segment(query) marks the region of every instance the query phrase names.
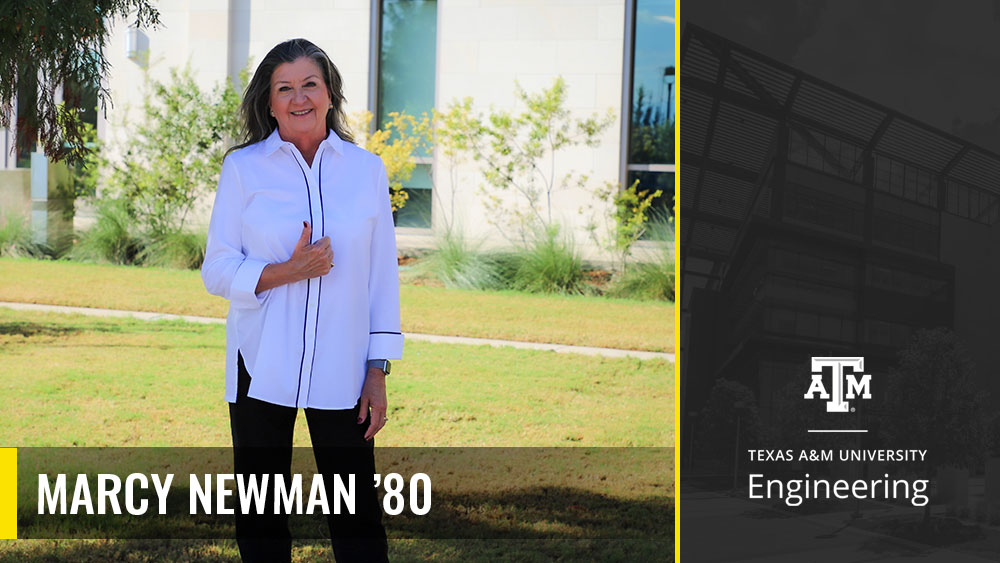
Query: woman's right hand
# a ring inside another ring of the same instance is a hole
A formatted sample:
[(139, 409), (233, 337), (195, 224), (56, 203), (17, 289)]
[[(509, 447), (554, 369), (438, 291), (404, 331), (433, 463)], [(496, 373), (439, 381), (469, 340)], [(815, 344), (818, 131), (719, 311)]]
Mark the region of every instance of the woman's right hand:
[(333, 253), (329, 237), (323, 237), (314, 243), (309, 242), (311, 235), (311, 226), (304, 220), (302, 233), (288, 261), (276, 264), (268, 264), (262, 271), (256, 287), (256, 294), (279, 286), (321, 276), (328, 274), (333, 266)]
[(308, 222), (303, 221), (303, 230), (290, 258), (287, 263), (293, 274), (298, 280), (309, 279), (325, 275), (330, 271), (333, 265), (333, 253), (329, 236), (325, 236), (310, 245), (311, 227)]

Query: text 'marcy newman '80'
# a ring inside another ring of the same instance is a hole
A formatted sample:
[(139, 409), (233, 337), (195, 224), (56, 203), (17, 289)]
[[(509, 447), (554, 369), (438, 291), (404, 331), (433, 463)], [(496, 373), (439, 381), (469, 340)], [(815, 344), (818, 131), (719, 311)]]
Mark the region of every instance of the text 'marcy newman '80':
[[(323, 475), (318, 473), (312, 475), (308, 491), (303, 490), (303, 474), (293, 474), (287, 482), (284, 475), (194, 474), (189, 475), (189, 514), (233, 515), (237, 509), (243, 514), (260, 513), (264, 511), (269, 488), (273, 494), (273, 513), (290, 514), (355, 514), (356, 476), (350, 473), (345, 479), (336, 474), (329, 491), (332, 496), (332, 509)], [(167, 501), (174, 475), (131, 473), (123, 479), (116, 474), (99, 473), (92, 479), (86, 474), (76, 474), (72, 492), (68, 487), (68, 474), (59, 473), (52, 480), (48, 474), (38, 474), (38, 514), (123, 514), (123, 510), (133, 516), (149, 514), (150, 504), (145, 494), (150, 492), (150, 484), (157, 501), (156, 513), (167, 514)], [(390, 515), (399, 515), (407, 506), (414, 515), (426, 515), (431, 509), (431, 479), (426, 473), (414, 473), (407, 483), (399, 473), (391, 473), (384, 475), (374, 474), (375, 486), (384, 485), (383, 510)], [(409, 486), (408, 500), (402, 493)]]

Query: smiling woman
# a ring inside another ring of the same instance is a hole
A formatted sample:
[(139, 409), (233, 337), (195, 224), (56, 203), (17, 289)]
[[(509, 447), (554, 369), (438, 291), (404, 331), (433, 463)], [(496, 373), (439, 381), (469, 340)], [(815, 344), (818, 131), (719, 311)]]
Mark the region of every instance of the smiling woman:
[[(342, 84), (339, 72), (322, 49), (301, 38), (278, 44), (265, 56), (247, 88), (241, 108), (246, 142), (230, 150), (223, 164), (211, 219), (202, 277), (209, 292), (231, 301), (227, 319), (226, 386), (234, 445), (235, 473), (247, 475), (290, 474), (294, 425), (298, 409), (304, 407), (318, 467), (330, 484), (338, 474), (356, 474), (360, 484), (355, 515), (331, 515), (329, 521), (334, 552), (338, 560), (387, 561), (387, 544), (373, 479), (374, 469), (374, 435), (388, 422), (385, 380), (392, 360), (402, 356), (396, 246), (385, 168), (378, 157), (356, 146), (344, 125)], [(286, 514), (247, 515), (236, 514), (236, 534), (243, 561), (289, 561), (291, 545)]]
[(319, 143), (327, 136), (326, 119), (327, 112), (334, 107), (330, 94), (321, 77), (321, 68), (311, 59), (304, 57), (277, 67), (271, 77), (270, 100), (270, 115), (277, 121), (279, 133), (284, 140), (290, 141), (298, 147), (307, 164), (311, 165)]

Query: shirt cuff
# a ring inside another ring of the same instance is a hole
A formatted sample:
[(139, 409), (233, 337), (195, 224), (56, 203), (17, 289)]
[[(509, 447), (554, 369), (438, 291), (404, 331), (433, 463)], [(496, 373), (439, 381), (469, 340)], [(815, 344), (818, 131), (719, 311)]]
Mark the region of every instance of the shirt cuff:
[(367, 358), (370, 359), (389, 359), (387, 360), (401, 359), (403, 350), (404, 338), (402, 334), (396, 333), (371, 333), (369, 337), (369, 344)]
[(263, 270), (269, 263), (246, 258), (241, 264), (234, 275), (230, 289), (230, 301), (233, 307), (251, 309), (259, 308), (263, 305), (267, 291), (256, 294), (256, 288)]

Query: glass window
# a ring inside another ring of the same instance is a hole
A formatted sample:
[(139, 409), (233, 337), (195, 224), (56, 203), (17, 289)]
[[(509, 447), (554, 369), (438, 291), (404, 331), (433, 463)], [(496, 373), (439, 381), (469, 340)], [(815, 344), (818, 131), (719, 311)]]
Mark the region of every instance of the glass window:
[(79, 112), (80, 121), (89, 124), (96, 129), (97, 125), (97, 121), (98, 89), (96, 85), (84, 83), (71, 78), (65, 83), (63, 91), (63, 99), (67, 106), (77, 108)]
[(625, 86), (631, 88), (631, 105), (627, 108), (629, 129), (628, 142), (627, 186), (639, 178), (641, 190), (663, 189), (663, 194), (653, 202), (654, 214), (667, 218), (673, 214), (673, 188), (675, 91), (674, 40), (675, 35), (674, 0), (634, 0), (634, 26), (632, 46), (632, 83)]
[(633, 58), (630, 154), (629, 163), (655, 164), (673, 163), (673, 120), (674, 108), (672, 100), (675, 73), (674, 60), (674, 4), (672, 0), (636, 0), (635, 31)]
[[(417, 117), (432, 110), (435, 98), (437, 0), (381, 0), (379, 17), (380, 29), (379, 45), (376, 126), (381, 127), (391, 112), (404, 112)], [(397, 226), (430, 227), (431, 192), (430, 155), (422, 154), (418, 156), (418, 165), (410, 179), (403, 184), (408, 196), (407, 204), (396, 214)]]
[(663, 193), (653, 200), (652, 204), (647, 213), (649, 221), (658, 223), (658, 225), (649, 227), (643, 237), (644, 239), (663, 240), (672, 240), (674, 234), (668, 228), (660, 228), (659, 224), (669, 224), (669, 219), (672, 215), (674, 203), (674, 173), (636, 172), (630, 172), (627, 178), (629, 187), (637, 178), (639, 182), (639, 192), (649, 190), (650, 194), (660, 189)]
[[(789, 141), (788, 156), (790, 161), (846, 179), (857, 183), (861, 181), (862, 169), (860, 160), (863, 153), (862, 149), (851, 144), (815, 131), (810, 131), (809, 134), (814, 142), (810, 142), (803, 134), (792, 129)], [(827, 154), (825, 156), (817, 145), (821, 145)]]
[[(16, 104), (17, 109), (14, 124), (16, 132), (16, 167), (30, 168), (31, 153), (36, 149), (39, 126), (37, 113), (39, 84), (37, 67), (26, 67), (17, 77)], [(97, 60), (96, 53), (90, 61), (84, 60), (84, 65), (89, 63), (93, 68), (79, 67), (79, 75), (70, 75), (62, 85), (61, 98), (66, 107), (77, 109), (80, 122), (91, 125), (96, 131), (97, 122), (98, 84), (81, 80), (80, 75), (92, 74), (97, 75)], [(43, 85), (46, 89), (51, 86)]]
[(35, 150), (37, 138), (37, 123), (36, 114), (27, 110), (37, 106), (38, 97), (37, 92), (38, 86), (37, 77), (37, 69), (29, 68), (19, 76), (17, 91), (16, 142), (16, 167), (25, 168), (30, 166), (30, 153)]
[(395, 213), (395, 224), (399, 227), (412, 227), (425, 228), (431, 226), (432, 190), (429, 164), (419, 164), (415, 168), (405, 190), (409, 194), (406, 204)]

